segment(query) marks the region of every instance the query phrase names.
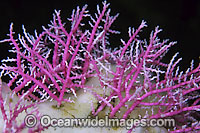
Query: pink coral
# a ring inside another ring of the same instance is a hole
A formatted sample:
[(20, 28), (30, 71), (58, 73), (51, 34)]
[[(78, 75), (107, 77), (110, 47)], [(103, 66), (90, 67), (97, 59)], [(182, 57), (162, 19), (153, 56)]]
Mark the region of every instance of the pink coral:
[[(102, 11), (98, 10), (98, 13), (95, 18), (88, 14), (87, 13), (86, 6), (84, 6), (81, 11), (78, 7), (77, 12), (73, 11), (71, 18), (69, 20), (71, 23), (71, 28), (69, 32), (65, 29), (64, 25), (61, 21), (60, 15), (60, 11), (56, 11), (54, 18), (48, 29), (43, 27), (44, 31), (40, 34), (35, 33), (35, 37), (30, 35), (26, 31), (24, 27), (23, 28), (25, 37), (19, 35), (19, 41), (15, 40), (13, 36), (13, 24), (11, 24), (10, 29), (9, 39), (4, 40), (1, 42), (9, 42), (14, 48), (10, 51), (16, 54), (17, 58), (3, 60), (2, 62), (6, 62), (0, 68), (5, 71), (4, 75), (10, 74), (11, 79), (8, 84), (9, 87), (15, 86), (13, 90), (15, 92), (19, 95), (23, 94), (22, 90), (27, 92), (27, 86), (30, 94), (25, 97), (27, 96), (33, 100), (39, 100), (39, 98), (35, 95), (39, 95), (40, 99), (52, 98), (58, 102), (60, 105), (62, 101), (71, 102), (71, 100), (63, 98), (65, 93), (69, 93), (73, 92), (75, 96), (77, 88), (83, 88), (86, 78), (92, 77), (94, 72), (90, 67), (90, 60), (88, 54), (94, 52), (94, 45), (97, 45), (98, 41), (102, 39), (106, 40), (105, 39), (105, 35), (109, 32), (115, 32), (109, 29), (116, 17), (110, 17), (109, 14), (110, 11), (106, 12), (108, 5), (105, 3)], [(90, 30), (82, 30), (84, 25), (81, 21), (87, 16), (91, 17), (90, 25), (92, 26)], [(11, 66), (9, 65), (14, 62), (17, 65)], [(104, 23), (102, 27), (99, 23)]]
[[(118, 112), (124, 107), (126, 110), (122, 117), (126, 119), (136, 107), (144, 108), (147, 107), (158, 107), (158, 112), (149, 114), (144, 117), (149, 118), (159, 118), (172, 117), (177, 118), (180, 114), (185, 116), (183, 121), (192, 117), (191, 122), (193, 126), (183, 122), (184, 127), (177, 125), (175, 131), (188, 131), (200, 129), (200, 125), (195, 125), (196, 119), (190, 115), (199, 110), (200, 107), (199, 102), (200, 98), (198, 93), (200, 80), (200, 65), (194, 69), (193, 65), (184, 73), (179, 71), (178, 62), (182, 59), (175, 60), (177, 53), (168, 64), (162, 62), (161, 60), (168, 50), (175, 42), (168, 42), (168, 40), (160, 41), (157, 34), (161, 31), (157, 26), (151, 34), (149, 41), (140, 39), (139, 32), (146, 26), (146, 22), (142, 21), (141, 25), (135, 30), (129, 27), (129, 40), (126, 42), (121, 39), (123, 46), (114, 50), (108, 49), (108, 37), (109, 33), (120, 33), (110, 29), (112, 24), (118, 15), (114, 16), (110, 16), (110, 10), (107, 10), (109, 4), (103, 1), (103, 7), (102, 11), (97, 7), (98, 12), (94, 18), (89, 14), (85, 6), (81, 9), (74, 10), (70, 19), (71, 25), (71, 29), (67, 30), (61, 20), (60, 15), (60, 11), (56, 11), (53, 20), (48, 28), (43, 28), (44, 30), (41, 34), (33, 36), (29, 35), (23, 26), (24, 36), (19, 35), (19, 40), (14, 39), (13, 34), (13, 24), (11, 24), (9, 38), (1, 42), (9, 42), (14, 48), (10, 51), (16, 54), (16, 58), (1, 60), (4, 64), (0, 67), (2, 76), (9, 75), (11, 79), (8, 84), (11, 89), (23, 99), (24, 97), (33, 101), (37, 101), (41, 99), (52, 99), (57, 101), (59, 106), (63, 102), (73, 102), (69, 99), (64, 97), (66, 93), (73, 93), (76, 97), (76, 90), (86, 88), (100, 100), (100, 105), (97, 109), (93, 109), (94, 116), (103, 110), (106, 106), (110, 108), (110, 117), (115, 117)], [(86, 79), (97, 75), (102, 88), (108, 87), (112, 92), (108, 95), (99, 95), (92, 86), (85, 86)], [(81, 23), (85, 17), (90, 17), (89, 25), (90, 29), (84, 31), (84, 23)], [(0, 100), (2, 112), (6, 118), (3, 106), (3, 101), (2, 97)], [(117, 68), (113, 71), (109, 64), (114, 64)], [(119, 102), (117, 104), (112, 104), (113, 99)], [(192, 104), (187, 103), (190, 100), (194, 100)], [(153, 99), (146, 101), (149, 97), (153, 97)], [(13, 67), (10, 63), (15, 64)]]
[[(106, 53), (112, 58), (116, 66), (116, 70), (112, 70), (104, 66), (102, 67), (108, 74), (101, 73), (98, 66), (102, 65), (98, 59), (93, 59), (93, 65), (95, 66), (97, 73), (100, 78), (100, 82), (102, 83), (102, 87), (107, 86), (113, 90), (109, 96), (101, 96), (94, 92), (92, 93), (102, 102), (94, 114), (97, 115), (101, 111), (107, 106), (109, 107), (111, 111), (109, 116), (112, 117), (116, 116), (116, 114), (121, 112), (124, 107), (126, 112), (121, 117), (125, 119), (128, 118), (132, 111), (138, 107), (146, 109), (144, 108), (154, 107), (152, 111), (145, 116), (145, 118), (164, 118), (171, 117), (176, 119), (182, 122), (184, 128), (178, 125), (176, 127), (174, 132), (186, 131), (190, 131), (200, 129), (200, 126), (196, 117), (200, 108), (199, 101), (200, 99), (198, 90), (200, 89), (200, 65), (194, 69), (192, 61), (191, 66), (184, 74), (183, 71), (179, 72), (179, 67), (176, 66), (182, 58), (175, 60), (178, 54), (177, 52), (168, 64), (161, 62), (161, 60), (171, 46), (175, 44), (175, 42), (166, 43), (168, 42), (168, 40), (160, 41), (157, 34), (161, 31), (157, 26), (154, 32), (152, 32), (149, 41), (143, 40), (139, 40), (139, 33), (142, 28), (146, 27), (144, 20), (139, 27), (139, 28), (135, 30), (129, 29), (129, 40), (126, 42), (122, 40), (123, 46), (118, 50)], [(118, 100), (118, 104), (112, 104), (112, 99)], [(188, 104), (192, 99), (193, 101), (192, 105)], [(177, 115), (183, 115), (182, 120)], [(103, 61), (108, 62), (105, 57)], [(193, 126), (189, 127), (191, 123)], [(189, 121), (190, 124), (186, 123)]]
[[(24, 131), (26, 128), (29, 133), (38, 132), (40, 132), (44, 130), (44, 126), (43, 128), (39, 123), (35, 123), (35, 126), (33, 127), (29, 127), (29, 129), (25, 123), (26, 122), (23, 122), (19, 124), (19, 122), (17, 122), (17, 116), (18, 118), (20, 114), (25, 112), (25, 114), (34, 114), (34, 115), (38, 121), (40, 118), (40, 114), (37, 108), (37, 104), (40, 104), (38, 103), (29, 103), (23, 98), (29, 93), (28, 91), (22, 95), (20, 99), (17, 100), (16, 98), (14, 99), (15, 92), (11, 93), (9, 91), (7, 87), (1, 82), (0, 91), (0, 107), (2, 118), (4, 121), (5, 122), (0, 124), (4, 124), (4, 128), (1, 130), (5, 133), (9, 133), (18, 132)], [(16, 100), (18, 101), (13, 101)], [(31, 108), (31, 112), (30, 110)]]

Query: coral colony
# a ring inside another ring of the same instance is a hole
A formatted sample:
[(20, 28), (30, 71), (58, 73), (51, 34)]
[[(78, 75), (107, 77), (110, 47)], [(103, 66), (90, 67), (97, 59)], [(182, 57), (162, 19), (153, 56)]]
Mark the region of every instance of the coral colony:
[[(60, 15), (60, 11), (56, 11), (48, 28), (43, 27), (43, 32), (38, 35), (36, 31), (34, 36), (27, 33), (23, 26), (23, 36), (19, 35), (18, 39), (14, 39), (13, 24), (10, 25), (9, 39), (6, 39), (0, 42), (9, 42), (12, 47), (10, 52), (15, 54), (15, 57), (4, 59), (0, 67), (1, 73), (1, 77), (9, 77), (9, 81), (6, 85), (11, 89), (12, 93), (7, 94), (7, 99), (3, 93), (5, 88), (2, 81), (0, 91), (0, 107), (4, 122), (4, 132), (21, 131), (25, 128), (27, 128), (23, 122), (18, 126), (15, 121), (19, 114), (24, 111), (28, 113), (36, 113), (39, 120), (40, 114), (37, 109), (37, 105), (48, 100), (52, 100), (57, 101), (58, 108), (65, 102), (74, 102), (67, 94), (73, 94), (73, 96), (78, 98), (77, 91), (82, 89), (93, 94), (98, 100), (98, 107), (91, 106), (92, 110), (91, 114), (95, 116), (102, 112), (106, 108), (110, 109), (108, 114), (110, 118), (116, 117), (127, 119), (136, 108), (143, 110), (149, 109), (142, 118), (173, 118), (177, 121), (175, 127), (167, 129), (171, 132), (199, 131), (200, 127), (197, 116), (199, 115), (200, 107), (200, 65), (193, 69), (193, 62), (186, 72), (180, 71), (177, 65), (181, 60), (181, 58), (177, 59), (178, 53), (174, 55), (169, 63), (162, 62), (162, 59), (169, 49), (176, 42), (168, 42), (168, 40), (159, 40), (158, 33), (162, 31), (157, 26), (151, 34), (149, 39), (141, 39), (139, 35), (143, 28), (147, 27), (146, 23), (144, 20), (137, 29), (131, 28), (128, 31), (129, 39), (125, 41), (121, 39), (122, 46), (114, 49), (109, 48), (110, 44), (108, 38), (109, 34), (118, 34), (120, 32), (110, 29), (112, 24), (118, 16), (110, 16), (110, 9), (108, 9), (109, 4), (104, 1), (102, 9), (97, 5), (97, 12), (94, 16), (89, 14), (85, 6), (81, 9), (73, 10), (70, 20), (72, 27), (68, 27), (61, 20)], [(87, 81), (96, 76), (102, 89), (102, 94), (92, 85), (86, 85)], [(28, 132), (43, 131), (44, 127), (37, 125), (33, 128), (28, 129)], [(13, 104), (12, 99), (15, 93), (20, 100)], [(84, 25), (91, 27), (86, 29)], [(9, 103), (9, 109), (5, 106)], [(34, 110), (27, 110), (34, 107)]]

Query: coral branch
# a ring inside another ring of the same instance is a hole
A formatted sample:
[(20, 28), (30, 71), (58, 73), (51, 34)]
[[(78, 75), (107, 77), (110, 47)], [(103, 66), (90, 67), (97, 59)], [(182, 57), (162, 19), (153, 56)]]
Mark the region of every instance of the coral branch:
[[(135, 110), (140, 109), (142, 118), (173, 118), (178, 122), (175, 128), (168, 130), (173, 132), (188, 131), (199, 131), (200, 125), (195, 123), (199, 120), (194, 116), (199, 114), (200, 106), (200, 65), (194, 69), (193, 62), (186, 72), (179, 72), (178, 64), (183, 58), (178, 58), (178, 52), (174, 55), (169, 63), (161, 61), (168, 51), (177, 42), (169, 42), (168, 39), (164, 40), (159, 39), (158, 35), (162, 30), (157, 26), (150, 36), (149, 40), (143, 39), (139, 35), (142, 30), (148, 25), (143, 20), (137, 29), (129, 28), (128, 32), (129, 38), (127, 41), (121, 40), (122, 46), (114, 49), (110, 49), (108, 37), (110, 33), (115, 34), (120, 33), (110, 28), (119, 15), (110, 16), (109, 4), (105, 1), (101, 10), (99, 4), (97, 7), (97, 13), (93, 16), (87, 12), (87, 5), (81, 9), (77, 6), (77, 10), (73, 10), (70, 20), (71, 27), (66, 27), (60, 16), (60, 11), (55, 11), (51, 24), (47, 27), (43, 27), (43, 32), (39, 35), (35, 31), (35, 36), (29, 35), (23, 25), (23, 36), (19, 34), (18, 40), (14, 39), (13, 24), (10, 25), (10, 29), (9, 38), (0, 42), (9, 43), (13, 48), (9, 51), (15, 54), (14, 57), (1, 60), (2, 64), (0, 67), (1, 73), (1, 77), (9, 76), (8, 86), (20, 99), (15, 105), (13, 109), (9, 108), (10, 117), (8, 117), (6, 111), (6, 100), (3, 98), (2, 89), (0, 91), (0, 107), (3, 118), (5, 122), (5, 133), (13, 127), (12, 121), (15, 121), (17, 117), (20, 113), (36, 106), (37, 103), (48, 99), (57, 101), (58, 106), (65, 102), (74, 102), (71, 97), (78, 98), (76, 92), (82, 89), (89, 92), (95, 96), (99, 102), (99, 106), (95, 109), (91, 101), (92, 114), (97, 115), (102, 112), (105, 108), (109, 110), (109, 117), (116, 117), (126, 119), (133, 116)], [(94, 78), (97, 79), (97, 87), (93, 83), (88, 85), (87, 81)], [(20, 126), (16, 126), (15, 131), (21, 131), (25, 126), (23, 122)], [(33, 103), (29, 105), (21, 105), (21, 102), (27, 100)], [(36, 130), (40, 131), (44, 129), (38, 126)], [(90, 25), (89, 29), (86, 29), (85, 25)], [(36, 110), (37, 118), (39, 119), (39, 114)], [(178, 118), (182, 115), (182, 119)]]

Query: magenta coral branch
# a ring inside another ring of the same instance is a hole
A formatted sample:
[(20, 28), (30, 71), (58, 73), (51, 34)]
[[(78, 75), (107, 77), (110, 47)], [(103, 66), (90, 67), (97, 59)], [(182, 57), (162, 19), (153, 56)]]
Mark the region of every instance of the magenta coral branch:
[[(9, 102), (1, 96), (4, 94), (5, 90), (2, 90), (6, 88), (0, 88), (0, 107), (3, 118), (5, 123), (4, 122), (4, 127), (3, 132), (5, 133), (16, 132), (20, 132), (25, 129), (27, 128), (24, 122), (23, 122), (19, 125), (17, 124), (16, 119), (19, 115), (21, 113), (26, 111), (31, 108), (36, 107), (37, 104), (40, 104), (38, 103), (32, 103), (27, 105), (26, 106), (24, 102), (24, 98), (28, 93), (28, 92), (23, 94), (23, 95), (17, 102), (14, 106), (13, 106), (12, 102), (7, 103), (5, 102)], [(37, 127), (31, 128), (30, 127), (29, 132), (33, 132), (35, 130), (39, 130), (40, 132), (44, 130), (44, 128), (40, 125), (39, 124), (35, 126)], [(35, 113), (36, 111), (36, 116), (38, 120), (40, 117), (37, 108), (33, 110), (29, 113)], [(7, 98), (13, 99), (13, 93), (12, 95), (11, 94), (6, 96), (9, 97)], [(9, 110), (5, 110), (8, 108), (6, 107), (7, 105)], [(3, 124), (2, 122), (1, 124)]]
[(67, 37), (67, 41), (65, 45), (65, 49), (63, 55), (62, 65), (65, 69), (65, 62), (66, 60), (69, 56), (68, 51), (71, 39), (72, 36), (75, 31), (76, 33), (76, 31), (80, 25), (80, 23), (84, 16), (84, 12), (85, 13), (87, 12), (85, 11), (87, 6), (84, 6), (82, 9), (81, 13), (80, 11), (80, 16), (79, 13), (79, 9), (77, 9), (76, 17), (79, 17), (73, 20), (72, 21), (72, 28), (68, 36)]
[[(145, 20), (144, 22), (143, 20), (139, 27), (135, 32), (133, 30), (132, 33), (133, 34), (123, 48), (122, 53), (121, 51), (120, 59), (124, 56), (125, 52), (130, 45), (131, 42), (136, 39), (136, 35), (138, 35), (139, 31), (141, 31), (142, 28), (147, 27)], [(131, 31), (130, 30), (130, 32), (131, 32)]]
[(4, 106), (5, 104), (5, 102), (2, 96), (2, 88), (0, 86), (0, 106), (2, 114), (4, 121), (8, 121), (6, 114), (6, 111)]
[(110, 4), (106, 4), (106, 2), (103, 2), (103, 9), (101, 13), (100, 12), (99, 10), (98, 15), (99, 15), (96, 21), (94, 21), (95, 25), (93, 27), (90, 38), (89, 39), (89, 43), (87, 47), (87, 51), (91, 51), (91, 49), (93, 46), (94, 44), (95, 46), (94, 39), (96, 31), (98, 28), (100, 22), (101, 22), (104, 15), (109, 5)]
[[(97, 14), (93, 16), (86, 11), (87, 5), (81, 9), (77, 6), (77, 11), (73, 10), (71, 18), (67, 19), (71, 22), (71, 27), (67, 28), (60, 16), (60, 11), (56, 11), (48, 28), (43, 27), (43, 32), (38, 36), (36, 32), (34, 37), (27, 33), (23, 26), (24, 36), (19, 35), (19, 40), (14, 39), (13, 24), (10, 25), (10, 29), (9, 38), (2, 41), (10, 44), (13, 48), (10, 52), (14, 53), (15, 57), (2, 60), (2, 64), (0, 67), (2, 77), (9, 76), (8, 87), (20, 97), (19, 101), (12, 109), (9, 103), (10, 120), (6, 115), (5, 100), (2, 95), (2, 87), (0, 90), (0, 107), (6, 127), (13, 127), (11, 120), (15, 121), (18, 115), (26, 109), (37, 106), (35, 101), (54, 100), (60, 105), (65, 102), (72, 102), (70, 93), (74, 97), (78, 98), (76, 92), (82, 89), (91, 93), (97, 99), (99, 106), (95, 107), (91, 101), (92, 114), (97, 115), (102, 112), (105, 108), (109, 110), (109, 117), (118, 117), (126, 119), (133, 116), (133, 111), (139, 109), (143, 111), (145, 108), (146, 114), (140, 115), (145, 118), (173, 118), (178, 121), (181, 114), (183, 116), (181, 124), (177, 124), (175, 128), (168, 129), (175, 132), (199, 130), (199, 126), (194, 123), (198, 120), (195, 116), (200, 111), (200, 65), (193, 69), (193, 62), (186, 72), (179, 72), (178, 64), (183, 58), (177, 59), (178, 53), (174, 55), (169, 63), (163, 62), (162, 59), (168, 51), (176, 42), (168, 42), (168, 38), (162, 41), (158, 38), (158, 33), (162, 31), (158, 26), (152, 32), (148, 41), (140, 37), (139, 34), (147, 24), (143, 20), (137, 29), (129, 28), (128, 33), (129, 40), (125, 41), (121, 39), (122, 46), (114, 49), (109, 48), (110, 44), (108, 38), (109, 33), (114, 34), (120, 33), (110, 28), (119, 15), (110, 16), (109, 4), (105, 1), (101, 10), (97, 5)], [(34, 103), (23, 107), (20, 102), (24, 100), (28, 100)], [(25, 126), (23, 122), (21, 125), (16, 128), (16, 131), (21, 131)], [(98, 82), (94, 85), (87, 81), (93, 78)], [(44, 129), (38, 125), (36, 129), (28, 131), (40, 131)], [(86, 29), (84, 25), (89, 25), (90, 29)]]
[[(14, 46), (15, 46), (16, 50), (16, 51), (20, 51), (20, 49), (17, 44), (12, 35), (13, 33), (13, 23), (11, 23), (10, 28), (10, 39), (6, 41), (12, 41)], [(17, 60), (17, 66), (21, 66), (20, 57), (19, 53), (17, 53), (17, 57), (16, 62)], [(19, 67), (19, 72), (21, 70)]]
[(181, 113), (181, 112), (194, 110), (198, 110), (200, 107), (200, 105), (196, 105), (198, 106), (193, 106), (182, 108), (182, 109), (171, 112), (166, 113), (162, 114), (160, 114), (152, 115), (151, 118), (162, 118), (176, 115)]
[(57, 11), (55, 10), (56, 17), (54, 16), (54, 17), (53, 21), (54, 19), (53, 24), (56, 28), (58, 26), (56, 22), (56, 18), (57, 17), (57, 20), (59, 25), (58, 29), (61, 29), (66, 36), (70, 36), (69, 35), (65, 29), (60, 17), (60, 11)]

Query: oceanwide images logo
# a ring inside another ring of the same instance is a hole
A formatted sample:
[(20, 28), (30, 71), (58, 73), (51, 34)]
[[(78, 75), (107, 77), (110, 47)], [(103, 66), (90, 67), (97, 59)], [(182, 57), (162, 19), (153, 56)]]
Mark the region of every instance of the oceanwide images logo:
[[(131, 118), (127, 119), (111, 118), (110, 118), (107, 116), (103, 117), (105, 118), (100, 118), (97, 116), (93, 118), (90, 117), (90, 116), (86, 118), (51, 118), (51, 117), (47, 115), (43, 115), (40, 120), (40, 124), (44, 127), (50, 127), (48, 126), (55, 127), (64, 127), (68, 128), (73, 127), (120, 127), (128, 129), (131, 129), (135, 127), (152, 127), (156, 126), (161, 127), (174, 127), (175, 125), (175, 120), (173, 119), (135, 119)], [(27, 115), (25, 118), (25, 122), (26, 126), (30, 128), (34, 127), (37, 123), (37, 120), (35, 116), (33, 115)]]

